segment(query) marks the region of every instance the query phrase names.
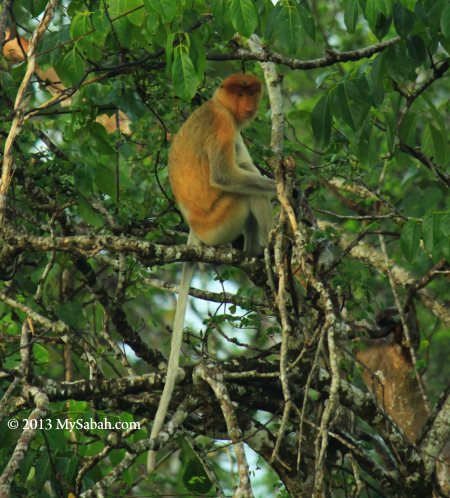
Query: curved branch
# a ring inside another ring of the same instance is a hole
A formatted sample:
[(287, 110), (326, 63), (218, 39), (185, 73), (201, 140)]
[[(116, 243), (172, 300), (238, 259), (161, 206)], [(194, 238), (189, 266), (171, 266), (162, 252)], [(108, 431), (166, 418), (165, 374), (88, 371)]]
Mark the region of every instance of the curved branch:
[(264, 48), (261, 52), (257, 52), (243, 48), (239, 48), (230, 54), (208, 54), (206, 59), (216, 61), (238, 60), (245, 61), (257, 61), (262, 63), (266, 63), (270, 62), (287, 66), (293, 69), (308, 70), (326, 67), (339, 63), (351, 61), (357, 61), (364, 58), (369, 58), (374, 55), (399, 42), (401, 38), (397, 36), (389, 40), (360, 49), (351, 51), (339, 52), (331, 50), (327, 50), (325, 56), (321, 58), (303, 61), (299, 59), (285, 56)]

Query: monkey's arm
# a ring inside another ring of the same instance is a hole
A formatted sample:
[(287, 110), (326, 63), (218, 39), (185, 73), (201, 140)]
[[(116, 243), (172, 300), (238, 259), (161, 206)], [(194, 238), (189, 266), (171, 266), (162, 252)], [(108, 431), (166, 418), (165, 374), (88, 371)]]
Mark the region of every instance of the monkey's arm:
[(269, 195), (276, 192), (276, 185), (275, 181), (269, 178), (262, 176), (253, 164), (246, 161), (239, 165), (236, 162), (236, 156), (233, 150), (235, 146), (229, 145), (212, 150), (209, 155), (210, 173), (210, 177), (211, 185), (227, 192), (248, 195), (259, 195), (264, 194)]

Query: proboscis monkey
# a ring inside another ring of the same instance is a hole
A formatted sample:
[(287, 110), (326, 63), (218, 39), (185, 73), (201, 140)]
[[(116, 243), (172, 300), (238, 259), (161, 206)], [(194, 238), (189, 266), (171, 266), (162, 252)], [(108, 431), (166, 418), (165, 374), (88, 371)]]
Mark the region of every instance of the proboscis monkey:
[[(3, 55), (8, 61), (14, 64), (24, 61), (29, 47), (29, 42), (24, 38), (18, 35), (12, 36), (9, 30), (6, 29), (5, 43), (3, 47)], [(40, 79), (46, 83), (46, 89), (53, 95), (61, 96), (65, 88), (55, 70), (51, 67), (44, 70), (40, 66), (36, 65), (35, 72)], [(102, 114), (97, 116), (96, 121), (104, 127), (108, 133), (113, 133), (117, 128), (117, 123), (115, 115)], [(118, 118), (120, 131), (126, 135), (130, 135), (132, 132), (130, 127), (131, 121), (123, 111), (119, 110), (119, 114)], [(67, 106), (71, 105), (72, 101), (70, 97), (66, 97), (60, 103), (61, 106)]]
[[(244, 74), (233, 74), (222, 82), (212, 98), (195, 111), (184, 124), (174, 138), (169, 155), (169, 177), (173, 192), (182, 213), (190, 228), (188, 244), (204, 244), (214, 246), (230, 243), (242, 234), (244, 238), (244, 251), (251, 255), (259, 255), (273, 223), (273, 216), (270, 198), (276, 191), (276, 184), (272, 179), (262, 176), (254, 164), (239, 132), (256, 115), (262, 91), (261, 82), (255, 76)], [(163, 425), (173, 391), (178, 369), (184, 322), (190, 285), (196, 263), (185, 262), (183, 266), (178, 299), (173, 326), (172, 339), (165, 384), (151, 432), (151, 440), (157, 437)], [(148, 461), (149, 473), (154, 469), (156, 452), (150, 451)]]

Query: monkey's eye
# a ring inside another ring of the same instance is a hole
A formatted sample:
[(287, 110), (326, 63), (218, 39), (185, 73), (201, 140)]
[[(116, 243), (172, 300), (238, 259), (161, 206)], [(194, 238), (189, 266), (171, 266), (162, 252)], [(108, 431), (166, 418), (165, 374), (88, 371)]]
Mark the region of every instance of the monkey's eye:
[(239, 91), (235, 94), (239, 97), (243, 97), (244, 93), (241, 91)]

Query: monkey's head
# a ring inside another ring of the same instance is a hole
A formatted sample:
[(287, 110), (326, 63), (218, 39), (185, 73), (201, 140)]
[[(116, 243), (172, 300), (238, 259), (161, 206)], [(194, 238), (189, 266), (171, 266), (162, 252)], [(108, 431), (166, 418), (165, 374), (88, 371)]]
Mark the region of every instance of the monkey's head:
[(252, 75), (238, 73), (230, 76), (224, 80), (216, 92), (215, 97), (220, 103), (232, 113), (238, 125), (240, 126), (251, 120), (256, 114), (259, 104), (262, 92), (262, 86), (260, 80), (256, 77)]

